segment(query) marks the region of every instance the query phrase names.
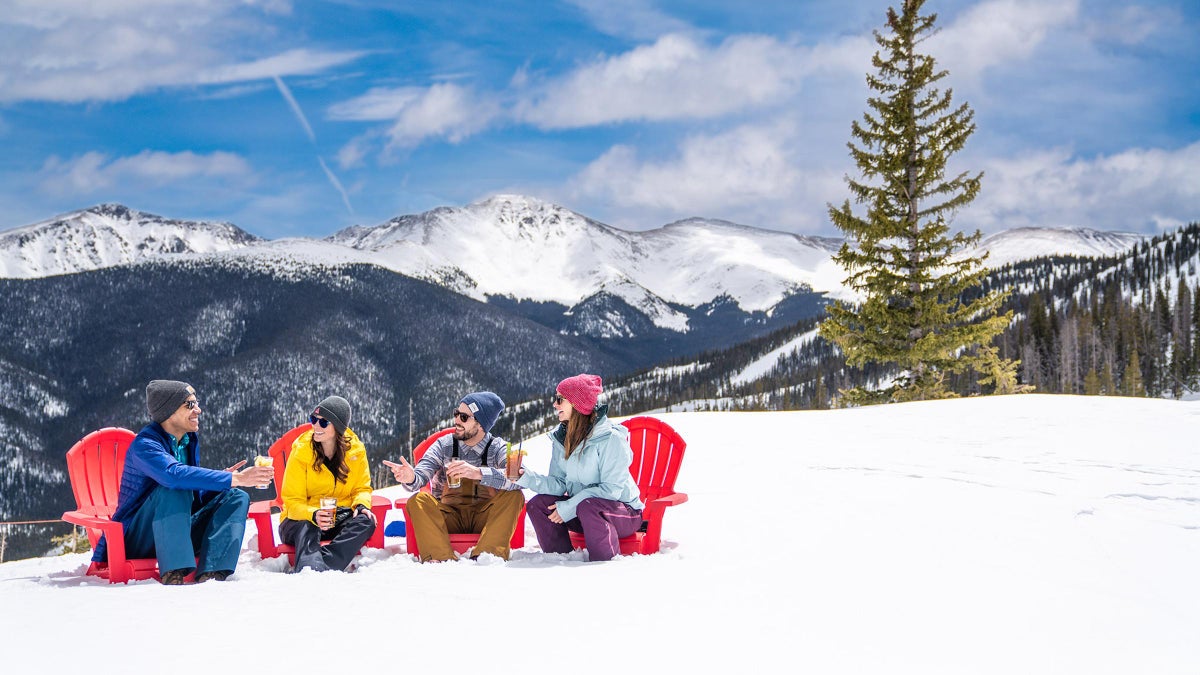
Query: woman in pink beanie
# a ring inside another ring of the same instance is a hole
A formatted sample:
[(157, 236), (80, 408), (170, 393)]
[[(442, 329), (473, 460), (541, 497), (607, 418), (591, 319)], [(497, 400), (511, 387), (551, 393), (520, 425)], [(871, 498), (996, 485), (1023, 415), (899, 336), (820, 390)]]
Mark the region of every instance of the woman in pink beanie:
[(552, 404), (561, 423), (550, 435), (553, 447), (548, 476), (525, 470), (517, 484), (538, 493), (526, 506), (542, 550), (549, 553), (568, 553), (573, 551), (569, 531), (583, 533), (590, 561), (606, 561), (619, 553), (619, 538), (631, 535), (641, 526), (643, 503), (639, 497), (639, 489), (629, 471), (632, 455), (626, 428), (609, 420), (606, 405), (597, 403), (603, 383), (598, 375), (580, 374), (560, 381)]

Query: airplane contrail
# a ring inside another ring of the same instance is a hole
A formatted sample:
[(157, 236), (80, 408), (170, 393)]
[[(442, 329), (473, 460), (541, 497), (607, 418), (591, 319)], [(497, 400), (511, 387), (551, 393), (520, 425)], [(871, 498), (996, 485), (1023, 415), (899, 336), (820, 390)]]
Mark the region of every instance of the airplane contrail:
[(273, 79), (280, 92), (305, 130), (310, 140), (315, 143), (315, 135), (303, 112), (289, 89), (279, 76), (273, 76)]
[[(305, 115), (289, 89), (278, 75), (272, 76), (277, 88), (286, 101), (301, 124), (309, 138), (311, 143), (316, 144), (315, 134)], [(340, 195), (349, 213), (353, 216), (354, 212), (346, 191), (339, 180), (329, 168), (322, 157), (318, 156), (318, 160), (323, 171), (330, 183)]]
[(318, 160), (327, 177), (333, 186), (338, 190), (349, 213), (353, 216), (354, 212), (349, 200), (348, 195), (338, 179), (328, 167), (322, 158), (318, 156)]

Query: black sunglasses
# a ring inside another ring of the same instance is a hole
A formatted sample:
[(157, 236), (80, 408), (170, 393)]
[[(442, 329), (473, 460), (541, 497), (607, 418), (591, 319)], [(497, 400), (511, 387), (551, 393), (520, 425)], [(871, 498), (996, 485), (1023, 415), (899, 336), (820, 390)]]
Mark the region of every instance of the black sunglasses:
[(473, 417), (468, 414), (458, 411), (456, 411), (451, 414), (455, 418), (460, 422), (465, 424), (469, 420)]
[(560, 394), (556, 394), (552, 400), (552, 404), (561, 405), (566, 398)]
[(309, 420), (310, 424), (315, 425), (319, 425), (323, 429), (328, 427), (331, 422), (327, 419), (318, 417), (315, 415), (310, 415)]
[(198, 400), (188, 400), (184, 402), (184, 406), (189, 410), (194, 410), (200, 405)]

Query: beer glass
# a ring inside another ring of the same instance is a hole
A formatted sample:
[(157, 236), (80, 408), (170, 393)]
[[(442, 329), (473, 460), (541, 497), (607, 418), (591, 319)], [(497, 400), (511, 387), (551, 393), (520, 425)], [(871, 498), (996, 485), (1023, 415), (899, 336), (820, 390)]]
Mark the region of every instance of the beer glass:
[[(273, 466), (273, 459), (271, 456), (257, 455), (254, 461), (255, 466), (265, 466), (269, 467)], [(263, 485), (256, 486), (257, 489), (268, 489), (269, 484)]]
[(461, 477), (450, 475), (448, 467), (452, 463), (457, 460), (450, 458), (446, 462), (447, 487), (454, 489), (461, 488)]
[(336, 518), (337, 499), (334, 497), (322, 497), (320, 500), (320, 508), (329, 514), (331, 523), (335, 522)]

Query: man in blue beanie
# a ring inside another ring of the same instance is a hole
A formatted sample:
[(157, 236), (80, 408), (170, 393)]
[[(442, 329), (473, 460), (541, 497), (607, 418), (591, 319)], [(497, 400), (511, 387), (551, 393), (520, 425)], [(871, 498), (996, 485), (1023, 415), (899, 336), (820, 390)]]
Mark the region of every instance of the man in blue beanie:
[[(415, 467), (401, 457), (400, 463), (384, 462), (404, 488), (417, 493), (408, 500), (408, 527), (413, 528), (422, 562), (451, 560), (457, 557), (449, 541), (449, 534), (480, 534), (479, 542), (471, 551), (472, 559), (486, 552), (507, 560), (510, 553), (510, 543), (525, 500), (520, 486), (505, 477), (506, 457), (506, 441), (490, 433), (505, 405), (495, 393), (484, 391), (467, 394), (459, 401), (453, 414), (454, 433), (441, 436), (427, 451)], [(432, 493), (416, 492), (429, 483)], [(462, 481), (459, 487), (450, 487), (453, 477)]]
[[(146, 388), (146, 407), (152, 421), (138, 433), (126, 452), (116, 510), (111, 518), (123, 524), (127, 558), (157, 558), (161, 584), (175, 585), (187, 584), (194, 570), (196, 582), (225, 579), (234, 572), (240, 552), (249, 503), (248, 493), (230, 488), (267, 485), (273, 476), (272, 467), (252, 467), (239, 471), (244, 461), (223, 471), (199, 467), (199, 419), (202, 411), (194, 389), (185, 382), (153, 379)], [(102, 537), (93, 553), (93, 562), (107, 561), (107, 541)]]

